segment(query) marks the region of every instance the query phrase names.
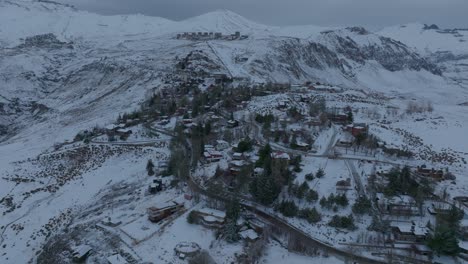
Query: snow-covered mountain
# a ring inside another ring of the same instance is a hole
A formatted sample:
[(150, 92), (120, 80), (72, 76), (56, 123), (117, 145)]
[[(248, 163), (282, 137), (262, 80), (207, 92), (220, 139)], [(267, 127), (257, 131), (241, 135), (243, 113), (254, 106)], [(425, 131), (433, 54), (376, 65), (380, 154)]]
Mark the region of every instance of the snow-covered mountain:
[(468, 57), (468, 28), (460, 29), (441, 29), (436, 25), (429, 25), (417, 23), (391, 27), (381, 30), (379, 34), (402, 42), (415, 49), (427, 59), (437, 65), (444, 71), (446, 76), (454, 80), (459, 84), (468, 87)]
[[(46, 1), (22, 1), (0, 0), (0, 93), (3, 131), (7, 130), (14, 135), (32, 121), (42, 118), (53, 118), (59, 127), (78, 121), (84, 128), (101, 121), (108, 122), (122, 112), (128, 112), (137, 107), (147, 95), (163, 83), (168, 76), (177, 75), (177, 64), (185, 57), (196, 71), (227, 73), (231, 77), (260, 82), (287, 82), (322, 81), (350, 88), (411, 93), (419, 92), (453, 94), (447, 81), (436, 60), (429, 61), (414, 48), (386, 36), (372, 33), (363, 28), (324, 28), (312, 26), (275, 27), (258, 24), (227, 10), (219, 10), (182, 21), (172, 21), (162, 18), (137, 15), (104, 16), (78, 10), (70, 6)], [(228, 35), (238, 31), (249, 38), (242, 40), (192, 41), (174, 38), (179, 33), (201, 31), (220, 32)], [(461, 96), (443, 96), (446, 100), (467, 101)], [(40, 105), (42, 110), (36, 111), (36, 105)], [(449, 86), (441, 92), (440, 86)]]

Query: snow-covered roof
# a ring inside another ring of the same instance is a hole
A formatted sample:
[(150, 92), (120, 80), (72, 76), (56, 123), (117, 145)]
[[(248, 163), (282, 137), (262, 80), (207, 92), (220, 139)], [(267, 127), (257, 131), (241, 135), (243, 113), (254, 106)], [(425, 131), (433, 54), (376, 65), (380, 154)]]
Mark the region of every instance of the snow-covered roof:
[(209, 223), (217, 222), (219, 218), (217, 217), (215, 217), (211, 215), (208, 215), (203, 217), (204, 221), (208, 222)]
[(399, 231), (403, 233), (411, 233), (413, 232), (412, 229), (413, 226), (412, 223), (408, 222), (392, 221), (390, 224), (391, 227), (398, 228)]
[(114, 124), (109, 124), (111, 125), (107, 125), (105, 128), (109, 130), (116, 129), (114, 128), (120, 127)]
[(119, 254), (114, 254), (116, 255), (112, 255), (108, 257), (107, 258), (107, 262), (108, 260), (109, 264), (128, 264), (128, 262)]
[(214, 146), (212, 145), (207, 145), (209, 144), (203, 146), (205, 147), (203, 148), (208, 149), (214, 149)]
[(248, 239), (246, 238), (253, 240), (254, 240), (258, 238), (258, 234), (252, 229), (248, 229), (246, 230), (239, 233), (239, 235), (244, 239)]
[(73, 254), (74, 256), (79, 258), (83, 257), (91, 251), (93, 249), (90, 246), (86, 245), (81, 245), (73, 248)]
[(213, 149), (207, 149), (206, 152), (210, 154), (212, 156), (222, 156), (222, 153)]
[(257, 173), (261, 173), (265, 170), (262, 168), (257, 167), (257, 168), (254, 169), (254, 172)]
[(415, 226), (414, 229), (414, 234), (418, 236), (423, 236), (427, 234), (428, 232), (428, 228), (426, 227)]
[(132, 131), (130, 129), (120, 128), (116, 131), (122, 133), (127, 133)]
[(241, 167), (245, 165), (245, 162), (242, 160), (233, 160), (235, 161), (231, 161), (231, 165), (238, 167)]
[(200, 250), (200, 246), (197, 244), (193, 242), (182, 242), (178, 244), (177, 244), (175, 248), (175, 249), (178, 253), (187, 254), (193, 253), (198, 251)]
[(415, 203), (414, 198), (410, 197), (412, 196), (405, 195), (401, 195), (399, 196), (395, 196), (390, 199), (389, 202), (393, 204), (410, 204)]
[(290, 160), (290, 158), (289, 154), (288, 154), (284, 152), (273, 152), (275, 153), (271, 153), (271, 157), (275, 159), (285, 159)]
[(198, 209), (197, 211), (204, 214), (211, 215), (222, 218), (224, 218), (226, 217), (226, 213), (222, 211), (217, 210), (209, 208), (200, 208), (202, 209)]

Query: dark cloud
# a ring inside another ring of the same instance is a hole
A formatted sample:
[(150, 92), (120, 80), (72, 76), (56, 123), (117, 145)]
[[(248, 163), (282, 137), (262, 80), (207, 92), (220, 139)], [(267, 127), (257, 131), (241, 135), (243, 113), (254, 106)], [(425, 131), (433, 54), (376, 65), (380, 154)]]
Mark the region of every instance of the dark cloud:
[(443, 27), (468, 27), (468, 19), (466, 15), (468, 0), (57, 0), (57, 1), (74, 5), (78, 8), (106, 15), (139, 13), (147, 15), (163, 17), (174, 20), (181, 20), (193, 16), (219, 9), (228, 9), (260, 23), (275, 25), (285, 25), (312, 24), (326, 26), (359, 25), (375, 28), (391, 25), (415, 22), (437, 24)]

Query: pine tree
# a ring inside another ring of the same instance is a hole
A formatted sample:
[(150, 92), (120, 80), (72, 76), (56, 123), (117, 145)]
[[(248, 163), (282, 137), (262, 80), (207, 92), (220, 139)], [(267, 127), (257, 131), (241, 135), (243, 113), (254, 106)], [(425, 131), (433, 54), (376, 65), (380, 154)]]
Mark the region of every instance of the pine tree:
[(456, 236), (455, 231), (450, 228), (444, 225), (438, 225), (436, 228), (435, 234), (431, 237), (428, 242), (428, 246), (438, 254), (447, 255), (453, 256), (458, 254), (460, 250)]
[(325, 173), (323, 169), (321, 168), (319, 168), (316, 174), (317, 179), (318, 178), (321, 178), (325, 176)]
[(310, 189), (312, 190), (309, 190), (306, 196), (306, 200), (309, 202), (317, 201), (319, 196), (318, 197), (318, 193), (314, 190)]
[(153, 176), (155, 174), (154, 171), (154, 165), (151, 159), (149, 159), (147, 163), (146, 168), (148, 175), (149, 176)]
[(223, 231), (222, 233), (225, 240), (230, 243), (233, 243), (239, 240), (240, 238), (239, 234), (237, 233), (237, 229), (236, 222), (231, 219), (227, 220), (226, 224), (223, 229)]
[(349, 111), (347, 114), (347, 119), (349, 123), (353, 123), (354, 119), (352, 111)]

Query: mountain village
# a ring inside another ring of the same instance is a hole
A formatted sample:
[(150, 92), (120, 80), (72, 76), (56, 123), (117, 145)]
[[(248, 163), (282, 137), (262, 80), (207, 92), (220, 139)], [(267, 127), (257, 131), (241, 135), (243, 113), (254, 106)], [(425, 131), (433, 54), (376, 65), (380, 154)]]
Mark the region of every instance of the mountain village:
[[(256, 37), (252, 30), (267, 31), (255, 23), (249, 28), (226, 26), (228, 30), (206, 27), (203, 21), (215, 20), (209, 17), (198, 20), (200, 27), (177, 26), (173, 32), (162, 32), (160, 39), (139, 40), (125, 39), (88, 50), (89, 43), (81, 39), (67, 40), (52, 32), (21, 38), (20, 44), (0, 46), (1, 54), (9, 64), (0, 62), (0, 72), (18, 71), (16, 82), (2, 75), (0, 85), (22, 87), (15, 100), (0, 93), (0, 148), (2, 169), (0, 182), (0, 263), (197, 263), (464, 263), (468, 262), (468, 152), (464, 151), (468, 112), (463, 104), (467, 94), (448, 96), (430, 85), (442, 80), (439, 67), (412, 53), (402, 43), (356, 28), (319, 32), (320, 43), (304, 44), (305, 40), (287, 39), (279, 30), (265, 46), (283, 50), (279, 54), (243, 49), (253, 43), (259, 48), (266, 39)], [(360, 47), (362, 37), (403, 53), (396, 62), (376, 44)], [(380, 82), (358, 71), (364, 67), (376, 67), (386, 74)], [(400, 77), (401, 90), (382, 89), (391, 74)], [(46, 66), (42, 77), (34, 70), (22, 72), (35, 59)], [(419, 72), (418, 78), (426, 80), (422, 87), (411, 87), (416, 81), (405, 76), (408, 71)], [(450, 89), (461, 89), (459, 83), (454, 70), (449, 72)], [(354, 45), (364, 53), (344, 56), (342, 50)], [(40, 86), (45, 96), (25, 91), (31, 84)], [(227, 25), (239, 19), (236, 15), (222, 13)], [(61, 79), (53, 64), (71, 74)], [(162, 46), (152, 55), (146, 55), (151, 46)], [(31, 56), (30, 50), (47, 59)], [(338, 45), (328, 49), (323, 42)], [(427, 89), (424, 96), (416, 89)], [(25, 65), (13, 67), (15, 61)], [(279, 78), (286, 75), (298, 78)]]

